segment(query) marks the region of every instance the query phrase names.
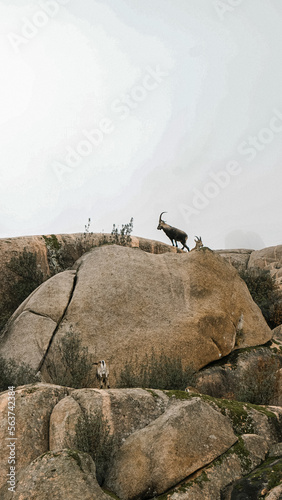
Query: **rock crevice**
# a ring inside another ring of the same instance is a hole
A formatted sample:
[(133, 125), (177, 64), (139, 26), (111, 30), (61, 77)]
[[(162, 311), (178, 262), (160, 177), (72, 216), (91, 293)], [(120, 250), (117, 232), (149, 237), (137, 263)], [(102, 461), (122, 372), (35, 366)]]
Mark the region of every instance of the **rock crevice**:
[(37, 369), (37, 371), (40, 371), (43, 365), (48, 354), (57, 332), (60, 327), (60, 326), (64, 319), (67, 312), (69, 306), (73, 297), (77, 281), (77, 273), (75, 273), (71, 290), (70, 289), (69, 297), (67, 303), (57, 324), (53, 332), (48, 345), (44, 354), (41, 360)]

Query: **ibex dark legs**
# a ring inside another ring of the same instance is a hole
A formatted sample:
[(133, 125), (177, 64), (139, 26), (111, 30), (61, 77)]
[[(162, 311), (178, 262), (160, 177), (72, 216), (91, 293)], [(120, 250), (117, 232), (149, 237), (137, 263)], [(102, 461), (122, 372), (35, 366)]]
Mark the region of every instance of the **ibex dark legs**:
[(161, 219), (163, 213), (167, 213), (163, 211), (160, 215), (159, 219), (159, 223), (157, 227), (158, 230), (163, 230), (167, 236), (170, 240), (173, 246), (176, 246), (178, 249), (177, 241), (179, 241), (183, 246), (182, 251), (185, 247), (188, 251), (190, 251), (188, 246), (186, 245), (187, 235), (185, 232), (172, 226), (171, 226)]
[[(178, 248), (178, 246), (177, 241), (170, 238), (172, 245)], [(189, 247), (184, 243), (181, 242), (181, 243), (183, 246), (182, 245), (182, 249), (183, 251), (185, 247), (186, 248), (188, 252), (189, 251), (190, 251)]]

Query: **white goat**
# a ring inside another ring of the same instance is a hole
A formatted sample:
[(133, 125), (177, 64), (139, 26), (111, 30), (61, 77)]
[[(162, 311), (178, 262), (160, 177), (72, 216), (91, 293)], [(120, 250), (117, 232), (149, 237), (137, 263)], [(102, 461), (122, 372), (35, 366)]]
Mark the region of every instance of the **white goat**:
[(101, 390), (105, 384), (105, 389), (106, 387), (110, 388), (109, 381), (109, 370), (104, 360), (102, 360), (97, 363), (92, 363), (95, 365), (97, 365), (96, 372), (96, 377), (100, 383), (100, 388)]

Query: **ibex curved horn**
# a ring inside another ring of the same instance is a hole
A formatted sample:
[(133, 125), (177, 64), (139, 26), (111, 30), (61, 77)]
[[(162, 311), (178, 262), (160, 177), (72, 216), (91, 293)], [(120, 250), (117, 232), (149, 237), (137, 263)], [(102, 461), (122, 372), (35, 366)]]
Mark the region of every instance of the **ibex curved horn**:
[(190, 251), (188, 246), (186, 245), (186, 241), (188, 237), (186, 233), (183, 231), (172, 226), (171, 226), (161, 219), (163, 214), (168, 212), (162, 212), (159, 217), (159, 223), (157, 227), (158, 230), (163, 230), (168, 237), (171, 241), (172, 245), (178, 247), (177, 242), (179, 241), (183, 246), (182, 251), (185, 247), (188, 251)]
[(162, 212), (160, 215), (159, 220), (159, 224), (161, 222), (161, 218), (163, 214), (164, 213), (168, 213), (166, 212)]
[(197, 238), (197, 241), (200, 241), (200, 238), (197, 236), (194, 237)]

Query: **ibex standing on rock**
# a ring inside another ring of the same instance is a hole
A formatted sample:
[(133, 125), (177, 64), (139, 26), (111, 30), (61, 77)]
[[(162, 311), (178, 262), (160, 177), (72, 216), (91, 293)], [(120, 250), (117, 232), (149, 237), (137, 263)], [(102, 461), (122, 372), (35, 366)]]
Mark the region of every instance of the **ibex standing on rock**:
[(109, 381), (109, 370), (104, 360), (102, 360), (97, 363), (93, 363), (93, 365), (97, 365), (96, 372), (96, 377), (98, 380), (100, 384), (100, 389), (102, 389), (104, 385), (109, 388), (110, 388)]
[(178, 241), (183, 245), (182, 249), (186, 248), (189, 252), (189, 248), (186, 244), (186, 239), (187, 241), (188, 236), (185, 232), (181, 230), (171, 226), (161, 219), (163, 213), (167, 213), (163, 211), (160, 215), (159, 219), (159, 223), (157, 227), (158, 230), (163, 230), (168, 237), (171, 241), (173, 246), (175, 241), (175, 246), (178, 247), (177, 242)]

